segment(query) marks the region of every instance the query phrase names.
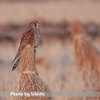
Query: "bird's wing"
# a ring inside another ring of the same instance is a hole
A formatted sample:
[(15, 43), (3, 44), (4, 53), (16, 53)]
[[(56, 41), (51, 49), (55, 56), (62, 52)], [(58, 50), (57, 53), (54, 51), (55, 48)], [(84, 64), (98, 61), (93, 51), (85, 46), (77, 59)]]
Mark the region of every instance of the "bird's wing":
[(14, 59), (13, 62), (18, 58), (20, 57), (20, 55), (24, 49), (27, 44), (28, 33), (31, 31), (26, 31), (28, 32), (25, 32), (22, 36), (19, 48), (17, 54)]
[(13, 66), (12, 71), (14, 71), (20, 62), (20, 59), (18, 59)]

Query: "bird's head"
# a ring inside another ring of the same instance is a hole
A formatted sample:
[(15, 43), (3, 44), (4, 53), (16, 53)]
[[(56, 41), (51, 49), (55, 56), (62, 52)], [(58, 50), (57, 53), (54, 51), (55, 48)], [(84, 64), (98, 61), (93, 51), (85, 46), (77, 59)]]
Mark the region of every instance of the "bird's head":
[(70, 31), (72, 34), (73, 38), (79, 36), (80, 36), (85, 33), (83, 28), (80, 22), (78, 21), (77, 21), (73, 23), (72, 24), (70, 27)]
[(40, 25), (39, 21), (34, 21), (32, 22), (31, 22), (29, 26), (30, 30), (31, 30), (35, 31), (33, 32), (34, 34), (35, 46), (36, 47), (40, 45), (41, 35), (40, 29)]
[(39, 21), (33, 21), (29, 24), (29, 28), (32, 29), (36, 29), (40, 28), (40, 24)]

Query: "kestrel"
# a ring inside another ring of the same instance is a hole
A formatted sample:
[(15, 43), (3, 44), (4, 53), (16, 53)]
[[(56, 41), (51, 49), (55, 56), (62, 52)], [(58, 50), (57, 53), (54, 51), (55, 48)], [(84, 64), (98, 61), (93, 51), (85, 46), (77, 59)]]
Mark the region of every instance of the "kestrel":
[(24, 49), (29, 45), (34, 48), (34, 52), (35, 52), (35, 48), (37, 48), (40, 44), (41, 33), (40, 32), (40, 23), (38, 21), (34, 21), (30, 23), (29, 26), (28, 30), (24, 33), (23, 33), (20, 44), (17, 55), (16, 56), (13, 61), (14, 62), (15, 62), (14, 66), (13, 66), (12, 70), (16, 70), (15, 69), (18, 65), (20, 62), (20, 57), (23, 52)]

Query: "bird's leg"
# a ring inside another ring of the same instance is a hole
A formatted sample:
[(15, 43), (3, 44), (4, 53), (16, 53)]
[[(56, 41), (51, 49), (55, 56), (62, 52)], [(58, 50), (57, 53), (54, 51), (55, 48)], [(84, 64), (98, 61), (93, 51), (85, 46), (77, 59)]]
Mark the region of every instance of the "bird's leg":
[(36, 49), (34, 47), (34, 66), (36, 75), (38, 75), (39, 74), (37, 70), (36, 71), (35, 61)]

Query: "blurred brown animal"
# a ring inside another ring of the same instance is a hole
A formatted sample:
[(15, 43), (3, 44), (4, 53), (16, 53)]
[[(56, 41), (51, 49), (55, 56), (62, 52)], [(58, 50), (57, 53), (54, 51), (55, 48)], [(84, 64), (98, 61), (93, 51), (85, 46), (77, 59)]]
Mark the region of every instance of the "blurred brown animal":
[(85, 33), (85, 31), (82, 26), (80, 22), (78, 21), (76, 22), (74, 22), (71, 26), (72, 37), (73, 37), (75, 48), (75, 54), (77, 63), (80, 70), (83, 71), (83, 75), (85, 79), (86, 83), (87, 86), (91, 88), (89, 89), (94, 88), (95, 90), (99, 90), (100, 88), (100, 58), (99, 54), (96, 49), (92, 44), (90, 40), (88, 38)]

